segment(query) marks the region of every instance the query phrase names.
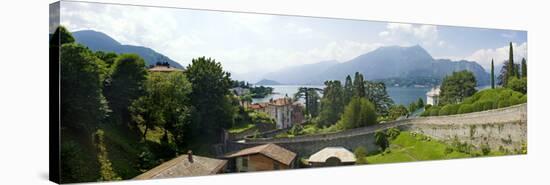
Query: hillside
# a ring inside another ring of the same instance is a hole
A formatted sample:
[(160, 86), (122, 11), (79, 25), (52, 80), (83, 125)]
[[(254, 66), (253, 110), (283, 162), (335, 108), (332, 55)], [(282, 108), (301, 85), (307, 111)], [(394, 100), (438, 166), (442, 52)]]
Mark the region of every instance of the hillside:
[(278, 82), (273, 80), (263, 79), (255, 83), (255, 85), (282, 85), (282, 84)]
[(104, 33), (91, 30), (84, 30), (82, 31), (77, 31), (72, 33), (76, 41), (77, 42), (87, 46), (89, 48), (94, 51), (102, 51), (119, 53), (134, 53), (140, 55), (145, 61), (147, 65), (153, 65), (160, 60), (163, 62), (168, 62), (171, 66), (182, 69), (184, 68), (179, 63), (172, 60), (164, 55), (157, 52), (153, 49), (141, 46), (124, 45), (120, 43)]
[(355, 58), (345, 62), (339, 63), (335, 61), (317, 63), (291, 67), (287, 68), (265, 75), (266, 78), (281, 82), (287, 84), (321, 84), (327, 80), (343, 80), (348, 75), (358, 72), (362, 73), (367, 80), (396, 78), (415, 79), (420, 79), (417, 81), (439, 81), (445, 76), (450, 74), (455, 71), (466, 70), (473, 72), (480, 86), (489, 84), (489, 75), (478, 63), (471, 61), (453, 61), (446, 59), (434, 59), (423, 47), (417, 46), (405, 47), (395, 46), (381, 47), (373, 51), (360, 55)]

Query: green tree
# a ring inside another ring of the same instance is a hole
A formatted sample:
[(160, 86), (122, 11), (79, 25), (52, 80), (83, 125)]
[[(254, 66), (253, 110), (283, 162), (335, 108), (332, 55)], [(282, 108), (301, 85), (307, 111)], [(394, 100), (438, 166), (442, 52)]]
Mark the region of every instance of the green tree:
[(463, 101), (467, 97), (471, 96), (477, 91), (475, 88), (477, 84), (475, 77), (472, 72), (464, 70), (459, 72), (453, 72), (453, 74), (445, 77), (443, 81), (441, 86), (440, 103), (445, 104), (459, 103)]
[(231, 85), (230, 73), (224, 71), (221, 64), (210, 58), (200, 57), (199, 58), (193, 59), (191, 64), (189, 64), (185, 73), (192, 86), (192, 91), (190, 95), (190, 99), (191, 103), (195, 109), (193, 116), (192, 127), (198, 132), (193, 132), (198, 136), (202, 136), (202, 138), (206, 138), (219, 135), (223, 129), (228, 128), (233, 125), (234, 111), (233, 109), (226, 109), (232, 105), (229, 97), (230, 93), (229, 89)]
[(389, 142), (387, 138), (387, 135), (385, 131), (376, 131), (375, 134), (375, 142), (384, 152), (389, 146)]
[(416, 102), (411, 102), (409, 105), (409, 110), (412, 114), (414, 112), (418, 109), (417, 104)]
[(365, 97), (365, 85), (363, 77), (363, 75), (356, 71), (353, 83), (354, 91), (353, 95), (354, 97), (358, 97), (360, 98)]
[(394, 103), (387, 92), (385, 84), (382, 82), (378, 82), (366, 81), (365, 79), (364, 83), (365, 93), (364, 93), (366, 98), (375, 105), (376, 113), (381, 116), (387, 116), (390, 108)]
[(527, 92), (527, 79), (525, 78), (519, 79), (515, 77), (513, 77), (509, 79), (508, 85), (507, 87), (515, 91), (520, 92), (524, 94), (528, 93)]
[(132, 116), (132, 120), (142, 126), (143, 130), (143, 137), (144, 141), (148, 130), (157, 127), (162, 127), (164, 131), (164, 137), (167, 137), (168, 131), (172, 132), (178, 145), (183, 145), (184, 135), (190, 132), (187, 128), (190, 120), (190, 114), (191, 108), (188, 97), (191, 92), (191, 85), (184, 74), (180, 72), (172, 72), (168, 73), (153, 73), (149, 75), (145, 83), (145, 95), (133, 102), (132, 106), (129, 107)]
[(424, 102), (422, 98), (418, 98), (417, 103), (417, 107), (419, 108), (423, 108), (424, 106)]
[(350, 76), (351, 75), (347, 75), (346, 80), (345, 78), (344, 91), (344, 96), (343, 101), (344, 105), (347, 105), (353, 96), (353, 93), (354, 89), (352, 80)]
[(527, 66), (525, 58), (523, 58), (521, 64), (521, 78), (527, 78)]
[(304, 87), (300, 87), (296, 93), (294, 95), (294, 100), (296, 101), (302, 98), (306, 99), (305, 100), (305, 115), (308, 115), (312, 117), (317, 117), (319, 114), (319, 103), (320, 97), (317, 91), (323, 91), (320, 89), (316, 88)]
[(389, 115), (388, 115), (390, 120), (394, 120), (402, 116), (404, 116), (408, 114), (409, 113), (406, 107), (402, 105), (393, 105), (389, 110)]
[(146, 79), (147, 72), (145, 68), (145, 63), (142, 58), (135, 54), (123, 54), (118, 57), (113, 65), (110, 83), (106, 85), (106, 96), (113, 111), (113, 117), (116, 122), (122, 124), (127, 124), (130, 120), (130, 114), (128, 109), (132, 102), (142, 96), (145, 92), (144, 87), (144, 83)]
[(509, 57), (508, 64), (507, 68), (508, 67), (507, 71), (509, 72), (507, 78), (512, 78), (510, 77), (516, 76), (515, 71), (517, 71), (513, 68), (515, 68), (513, 55), (513, 51), (512, 42), (510, 42), (509, 45)]
[(343, 88), (340, 81), (326, 81), (325, 84), (324, 94), (321, 100), (321, 110), (319, 116), (319, 125), (324, 126), (331, 125), (336, 123), (340, 117), (342, 113), (344, 108), (344, 104), (343, 100), (344, 96)]
[(100, 72), (98, 65), (100, 60), (96, 57), (84, 46), (74, 43), (67, 43), (62, 45), (60, 49), (61, 93), (60, 103), (61, 123), (62, 128), (68, 127), (76, 130), (85, 131), (84, 133), (91, 133), (96, 129), (99, 122), (104, 118), (105, 114), (108, 110), (105, 99), (102, 95)]
[(51, 37), (50, 43), (50, 47), (59, 47), (64, 44), (73, 43), (75, 43), (75, 40), (71, 33), (63, 26), (59, 26)]
[(345, 108), (339, 123), (339, 127), (346, 129), (355, 128), (365, 126), (369, 126), (373, 125), (377, 123), (377, 117), (374, 105), (365, 98), (360, 98), (354, 97), (350, 102)]
[(492, 58), (491, 63), (491, 69), (490, 73), (491, 77), (490, 76), (491, 82), (491, 88), (494, 89), (495, 87), (494, 71), (494, 62)]

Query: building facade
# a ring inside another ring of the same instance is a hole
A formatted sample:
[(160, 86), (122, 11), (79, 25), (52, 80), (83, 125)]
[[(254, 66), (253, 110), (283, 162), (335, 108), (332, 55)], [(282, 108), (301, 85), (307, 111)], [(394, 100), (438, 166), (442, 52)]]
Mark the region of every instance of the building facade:
[(230, 161), (229, 170), (236, 172), (242, 172), (261, 171), (274, 170), (289, 169), (295, 167), (295, 162), (296, 154), (293, 152), (286, 149), (275, 144), (267, 144), (244, 149), (225, 156)]
[(426, 104), (434, 106), (439, 104), (440, 88), (438, 85), (437, 87), (433, 88), (429, 91), (426, 93), (427, 99)]

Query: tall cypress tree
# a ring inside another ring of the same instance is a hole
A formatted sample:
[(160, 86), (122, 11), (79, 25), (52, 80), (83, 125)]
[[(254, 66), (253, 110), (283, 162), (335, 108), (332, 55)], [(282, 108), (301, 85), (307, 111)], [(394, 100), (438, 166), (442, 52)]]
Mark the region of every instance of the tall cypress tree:
[(523, 58), (521, 64), (521, 76), (522, 78), (526, 78), (527, 76), (527, 71), (526, 62), (525, 58)]
[(364, 79), (362, 74), (356, 71), (353, 83), (354, 87), (354, 96), (357, 97), (361, 98), (366, 96), (365, 93), (365, 88)]
[[(516, 76), (514, 67), (515, 68), (513, 56), (513, 51), (512, 42), (510, 42), (509, 45), (509, 57), (508, 64), (509, 62), (508, 69), (508, 78), (515, 76)], [(507, 82), (510, 80), (506, 80)]]
[(495, 88), (494, 73), (494, 62), (492, 58), (491, 65), (491, 88), (493, 89)]

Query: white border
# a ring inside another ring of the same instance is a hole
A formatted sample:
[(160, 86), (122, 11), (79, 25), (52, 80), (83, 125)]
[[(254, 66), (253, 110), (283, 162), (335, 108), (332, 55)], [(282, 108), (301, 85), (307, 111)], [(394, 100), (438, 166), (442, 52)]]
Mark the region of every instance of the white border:
[[(547, 4), (526, 1), (486, 1), (464, 0), (447, 1), (435, 0), (379, 0), (370, 2), (345, 0), (233, 0), (229, 1), (201, 0), (90, 0), (96, 2), (102, 2), (236, 11), (374, 20), (496, 28), (523, 30), (528, 30), (529, 82), (528, 139), (528, 155), (486, 158), (360, 166), (258, 173), (221, 175), (216, 176), (183, 178), (149, 181), (126, 181), (113, 184), (278, 184), (461, 184), (537, 184), (537, 182), (548, 182), (547, 175), (550, 153), (548, 148), (550, 139), (548, 113), (548, 76), (546, 71), (550, 70), (549, 37), (550, 31), (546, 17), (550, 17)], [(54, 1), (27, 1), (7, 1), (0, 7), (1, 29), (1, 63), (4, 68), (0, 73), (1, 86), (0, 95), (0, 138), (0, 167), (1, 173), (0, 184), (52, 184), (47, 181), (48, 169), (48, 71), (47, 59), (48, 4)]]

